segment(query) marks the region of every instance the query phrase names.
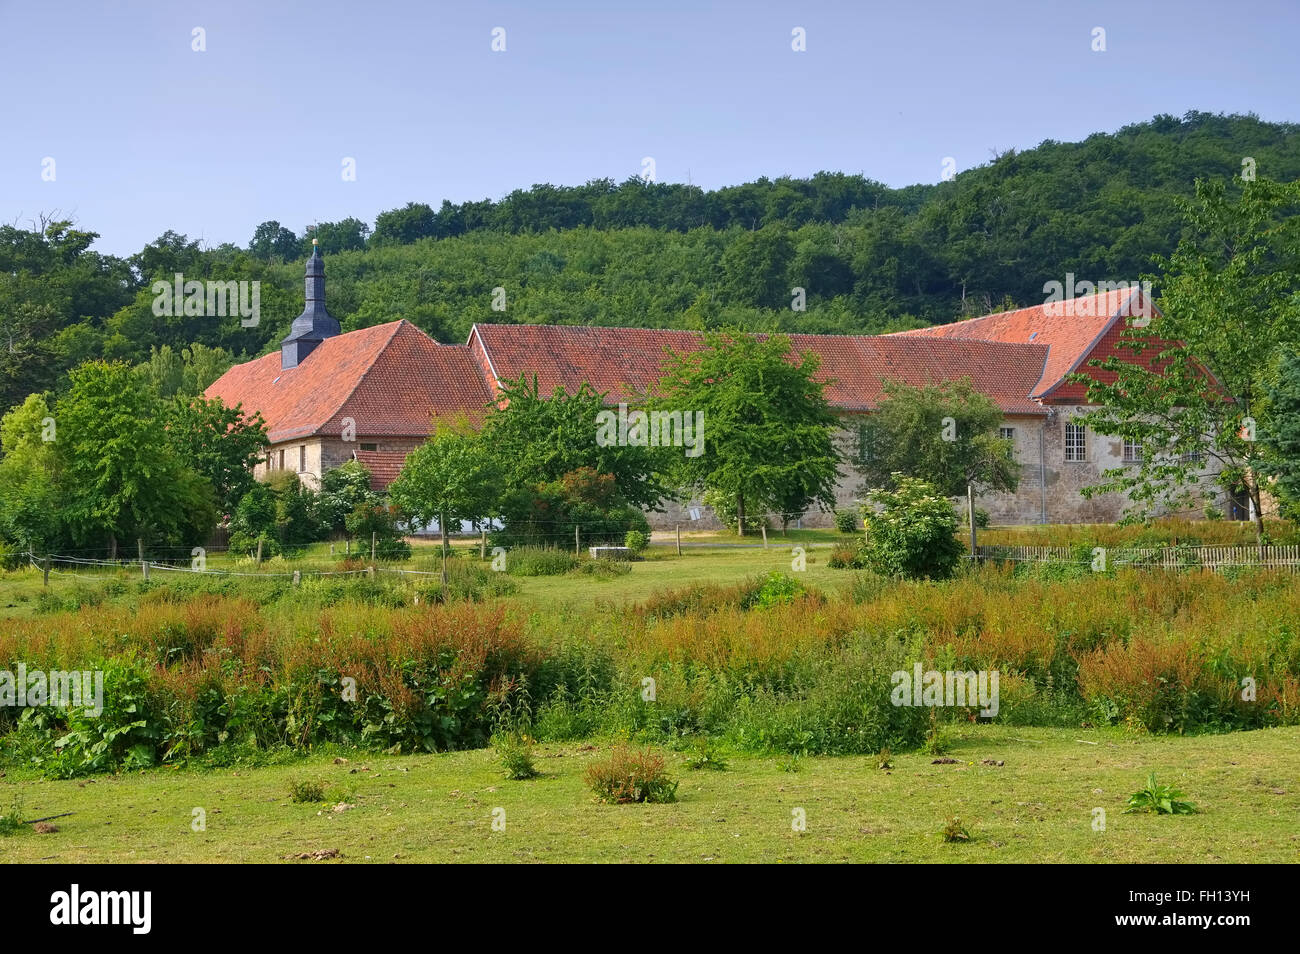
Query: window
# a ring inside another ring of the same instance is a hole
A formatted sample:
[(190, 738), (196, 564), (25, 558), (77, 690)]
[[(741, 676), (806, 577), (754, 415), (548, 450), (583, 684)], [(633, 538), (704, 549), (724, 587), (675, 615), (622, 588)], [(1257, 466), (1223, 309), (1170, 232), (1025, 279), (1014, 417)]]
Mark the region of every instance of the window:
[(298, 472), (302, 473), (306, 471), (306, 448), (304, 444), (299, 447), (299, 453)]
[(1010, 427), (999, 427), (999, 436), (1001, 439), (1014, 441), (1015, 437), (1015, 429)]
[(360, 443), (360, 450), (365, 451), (377, 451), (377, 443)]
[(1085, 425), (1068, 423), (1065, 426), (1065, 436), (1064, 459), (1068, 462), (1081, 462), (1087, 460), (1086, 448), (1087, 444), (1087, 431)]
[(285, 450), (281, 448), (278, 455), (278, 469), (285, 470)]
[(1143, 449), (1140, 441), (1136, 441), (1125, 438), (1123, 441), (1123, 449), (1122, 454), (1124, 463), (1140, 463), (1143, 459)]

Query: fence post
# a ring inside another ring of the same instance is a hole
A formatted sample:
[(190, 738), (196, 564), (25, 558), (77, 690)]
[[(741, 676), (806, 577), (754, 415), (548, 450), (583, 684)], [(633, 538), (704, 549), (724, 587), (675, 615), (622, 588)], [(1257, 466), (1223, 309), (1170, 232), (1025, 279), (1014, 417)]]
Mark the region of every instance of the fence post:
[(48, 552), (43, 561), (43, 586), (48, 587), (49, 576), (51, 565), (51, 559)]
[(372, 531), (372, 536), (370, 553), (370, 557), (372, 564), (375, 559), (377, 536), (377, 531)]
[(142, 560), (141, 563), (143, 579), (147, 582), (149, 579), (149, 565), (147, 561)]
[(259, 535), (256, 556), (256, 562), (259, 566), (262, 561), (263, 547), (263, 538)]
[(767, 540), (766, 525), (765, 520), (761, 527), (763, 543), (763, 547), (766, 551), (768, 545)]
[(681, 556), (681, 539), (680, 522), (676, 526), (676, 551), (678, 556)]
[(295, 570), (293, 573), (292, 581), (292, 585), (296, 587), (300, 586), (301, 580), (301, 571)]
[(575, 555), (579, 557), (581, 553), (580, 544), (580, 537), (579, 533), (580, 527), (575, 524)]
[(973, 484), (968, 484), (967, 492), (968, 514), (968, 519), (970, 531), (970, 555), (973, 563), (977, 555), (977, 535), (974, 504), (973, 497)]
[(481, 527), (480, 552), (480, 559), (481, 561), (486, 559), (486, 527)]

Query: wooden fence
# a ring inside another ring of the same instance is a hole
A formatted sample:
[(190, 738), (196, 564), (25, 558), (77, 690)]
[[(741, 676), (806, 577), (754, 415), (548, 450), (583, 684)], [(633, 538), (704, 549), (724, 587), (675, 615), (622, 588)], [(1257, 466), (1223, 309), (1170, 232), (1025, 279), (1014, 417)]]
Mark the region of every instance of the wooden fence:
[(1300, 545), (1270, 546), (1170, 546), (1151, 548), (1108, 548), (1029, 546), (976, 546), (976, 560), (1000, 562), (1023, 562), (1055, 564), (1097, 565), (1099, 555), (1105, 559), (1100, 565), (1106, 568), (1126, 567), (1170, 569), (1188, 569), (1197, 568), (1213, 570), (1232, 567), (1300, 570)]

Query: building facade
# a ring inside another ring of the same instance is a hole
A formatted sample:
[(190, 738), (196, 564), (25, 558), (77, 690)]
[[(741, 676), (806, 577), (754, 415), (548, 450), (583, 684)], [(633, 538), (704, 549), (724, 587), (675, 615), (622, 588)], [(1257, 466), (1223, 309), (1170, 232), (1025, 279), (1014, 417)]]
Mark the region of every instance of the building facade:
[[(552, 325), (476, 324), (464, 345), (440, 345), (405, 319), (344, 334), (325, 308), (324, 263), (315, 251), (306, 268), (306, 306), (278, 351), (232, 368), (209, 388), (206, 395), (263, 415), (272, 447), (257, 471), (289, 470), (314, 487), (325, 472), (355, 458), (368, 466), (374, 488), (382, 490), (398, 475), (405, 457), (429, 435), (434, 418), (481, 420), (507, 383), (534, 377), (543, 397), (561, 386), (571, 393), (587, 382), (611, 404), (637, 404), (654, 391), (668, 355), (702, 349), (704, 338), (694, 331)], [(1136, 465), (1139, 449), (1089, 431), (1075, 420), (1086, 408), (1086, 385), (1069, 380), (1077, 372), (1106, 379), (1090, 362), (1111, 357), (1142, 361), (1117, 345), (1128, 323), (1153, 314), (1153, 306), (1136, 287), (885, 336), (789, 335), (793, 353), (816, 353), (827, 399), (844, 423), (836, 439), (844, 459), (836, 495), (839, 508), (855, 508), (864, 488), (857, 467), (859, 423), (878, 406), (889, 380), (917, 386), (967, 379), (1003, 411), (1003, 435), (1011, 439), (1022, 476), (1016, 493), (985, 494), (976, 501), (996, 524), (1112, 522), (1120, 518), (1128, 501), (1115, 493), (1085, 499), (1081, 489), (1101, 482), (1104, 470)], [(662, 512), (647, 515), (653, 527), (716, 527), (716, 517), (697, 500), (667, 501)], [(805, 526), (827, 525), (831, 515), (812, 511), (801, 518)]]

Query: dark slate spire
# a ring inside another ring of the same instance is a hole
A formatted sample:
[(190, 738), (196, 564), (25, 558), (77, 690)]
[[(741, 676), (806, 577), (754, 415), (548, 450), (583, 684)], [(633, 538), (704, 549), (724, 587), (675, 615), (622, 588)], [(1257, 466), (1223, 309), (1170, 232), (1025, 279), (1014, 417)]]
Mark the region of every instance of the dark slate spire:
[(305, 278), (305, 309), (293, 322), (289, 334), (282, 342), (282, 370), (296, 367), (325, 339), (340, 334), (340, 325), (327, 311), (325, 303), (325, 287), (324, 268), (317, 241), (313, 238), (313, 253), (306, 263)]

